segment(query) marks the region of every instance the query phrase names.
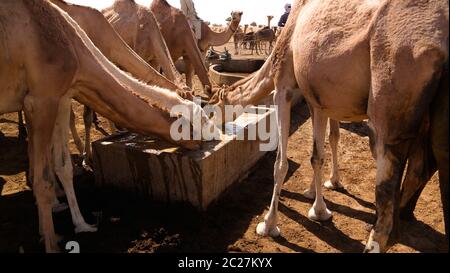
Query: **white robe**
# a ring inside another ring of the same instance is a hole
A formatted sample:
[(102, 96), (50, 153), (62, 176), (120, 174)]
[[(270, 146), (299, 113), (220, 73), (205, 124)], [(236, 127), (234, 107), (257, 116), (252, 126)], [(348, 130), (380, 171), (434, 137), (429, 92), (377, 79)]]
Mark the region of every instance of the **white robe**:
[(196, 37), (199, 41), (201, 38), (201, 19), (198, 17), (194, 4), (192, 0), (180, 0), (181, 6), (181, 10), (183, 13), (187, 18), (192, 27)]

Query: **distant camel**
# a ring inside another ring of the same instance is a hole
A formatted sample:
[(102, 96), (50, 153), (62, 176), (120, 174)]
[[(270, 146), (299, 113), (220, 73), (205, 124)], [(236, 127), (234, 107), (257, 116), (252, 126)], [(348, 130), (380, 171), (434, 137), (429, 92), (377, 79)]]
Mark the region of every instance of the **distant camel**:
[(235, 47), (235, 54), (238, 55), (239, 53), (239, 49), (240, 45), (242, 46), (243, 41), (246, 34), (248, 28), (248, 24), (245, 24), (244, 26), (244, 30), (242, 31), (243, 30), (239, 27), (238, 31), (234, 34), (233, 39), (233, 40)]

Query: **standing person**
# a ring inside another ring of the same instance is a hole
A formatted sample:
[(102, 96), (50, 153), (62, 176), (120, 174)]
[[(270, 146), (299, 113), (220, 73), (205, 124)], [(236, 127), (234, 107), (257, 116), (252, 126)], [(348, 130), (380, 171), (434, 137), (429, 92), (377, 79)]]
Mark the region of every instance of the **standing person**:
[(289, 3), (285, 5), (285, 13), (282, 15), (278, 24), (279, 27), (284, 27), (288, 19), (291, 9), (291, 3), (290, 5)]
[(183, 13), (187, 18), (195, 34), (196, 39), (199, 40), (201, 39), (201, 24), (202, 20), (198, 17), (195, 7), (195, 6), (192, 0), (180, 0), (181, 5), (181, 9)]

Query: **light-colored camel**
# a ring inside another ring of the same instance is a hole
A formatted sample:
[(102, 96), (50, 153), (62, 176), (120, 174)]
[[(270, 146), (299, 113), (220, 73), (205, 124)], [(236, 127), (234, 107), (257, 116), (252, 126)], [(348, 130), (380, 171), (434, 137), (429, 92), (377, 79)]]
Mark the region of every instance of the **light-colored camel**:
[[(61, 0), (51, 0), (51, 2), (58, 6), (70, 15), (83, 29), (98, 49), (111, 61), (124, 70), (130, 73), (135, 77), (149, 84), (165, 88), (171, 90), (176, 90), (178, 94), (185, 98), (191, 99), (192, 95), (182, 81), (177, 71), (173, 73), (166, 73), (170, 80), (159, 73), (134, 52), (123, 40), (98, 10), (88, 7), (71, 4)], [(85, 126), (85, 142), (83, 146), (75, 127), (74, 112), (71, 113), (71, 130), (74, 141), (78, 149), (83, 155), (83, 165), (86, 167), (91, 165), (90, 133), (93, 119), (93, 111), (86, 106), (83, 114)], [(169, 63), (166, 67), (170, 67), (170, 62), (173, 66), (171, 59), (162, 53), (160, 57), (166, 59), (165, 63)], [(163, 40), (159, 51), (164, 51), (163, 47), (166, 47)], [(160, 36), (155, 35), (152, 40), (164, 39)], [(155, 31), (159, 32), (158, 27)]]
[[(391, 243), (390, 239), (398, 217), (400, 184), (411, 144), (418, 136), (430, 103), (434, 96), (444, 65), (448, 60), (448, 1), (397, 0), (380, 2), (368, 1), (297, 0), (287, 24), (280, 37), (274, 50), (262, 70), (267, 69), (269, 77), (258, 78), (251, 94), (240, 93), (241, 101), (249, 100), (245, 95), (262, 98), (275, 87), (274, 101), (278, 108), (277, 113), (279, 144), (274, 176), (275, 184), (271, 205), (264, 221), (258, 225), (257, 234), (276, 236), (281, 232), (277, 226), (279, 196), (288, 168), (286, 153), (290, 120), (290, 106), (294, 90), (299, 89), (310, 107), (312, 114), (314, 133), (314, 146), (312, 160), (316, 190), (316, 199), (308, 215), (309, 219), (325, 221), (332, 217), (323, 199), (321, 186), (324, 155), (324, 138), (327, 118), (343, 121), (369, 120), (371, 148), (377, 164), (376, 195), (377, 221), (369, 237), (366, 248), (367, 252), (386, 251)], [(225, 99), (233, 95), (224, 94)]]
[(158, 70), (160, 66), (167, 78), (179, 85), (183, 85), (182, 77), (176, 69), (165, 41), (162, 35), (155, 17), (149, 8), (143, 6), (138, 4), (133, 0), (116, 0), (111, 7), (105, 8), (102, 12), (109, 22), (129, 46), (142, 58), (148, 63)]
[[(0, 2), (0, 83), (1, 89), (0, 114), (24, 110), (26, 116), (29, 139), (29, 173), (38, 207), (40, 232), (43, 236), (47, 252), (58, 251), (57, 241), (53, 226), (52, 209), (55, 193), (56, 175), (62, 183), (71, 208), (73, 221), (79, 231), (92, 231), (96, 229), (86, 224), (78, 208), (73, 185), (72, 164), (68, 147), (68, 135), (71, 103), (72, 97), (123, 127), (138, 133), (156, 135), (187, 148), (193, 149), (198, 148), (199, 143), (195, 141), (173, 141), (170, 135), (170, 127), (175, 118), (170, 117), (169, 110), (175, 105), (185, 105), (190, 113), (180, 113), (186, 119), (192, 122), (192, 113), (199, 113), (204, 123), (213, 126), (200, 107), (168, 90), (146, 85), (136, 80), (113, 65), (94, 45), (83, 30), (69, 15), (52, 3), (41, 0), (6, 0)], [(219, 130), (214, 130), (213, 134), (220, 134)]]
[(185, 15), (179, 10), (171, 6), (164, 0), (153, 0), (151, 4), (150, 8), (158, 22), (163, 36), (165, 40), (171, 55), (173, 62), (177, 61), (182, 56), (185, 63), (186, 70), (185, 72), (187, 85), (192, 88), (192, 82), (193, 70), (194, 70), (208, 93), (212, 86), (208, 76), (208, 70), (205, 63), (204, 58), (199, 49), (192, 30)]

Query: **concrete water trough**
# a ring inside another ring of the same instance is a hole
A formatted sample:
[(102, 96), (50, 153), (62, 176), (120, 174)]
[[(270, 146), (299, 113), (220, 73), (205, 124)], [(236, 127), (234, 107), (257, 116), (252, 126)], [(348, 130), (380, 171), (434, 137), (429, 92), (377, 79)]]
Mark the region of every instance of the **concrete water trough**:
[(204, 210), (228, 188), (233, 184), (241, 181), (246, 178), (251, 169), (266, 152), (261, 150), (260, 144), (270, 142), (263, 139), (258, 132), (256, 140), (240, 140), (240, 136), (249, 134), (259, 126), (263, 126), (268, 133), (270, 120), (274, 121), (274, 110), (269, 108), (254, 108), (259, 112), (248, 111), (240, 116), (235, 122), (226, 124), (222, 141), (204, 142), (201, 150), (195, 151), (188, 151), (153, 137), (145, 137), (129, 133), (116, 134), (97, 141), (93, 143), (93, 150), (95, 177), (96, 185), (100, 188), (116, 190), (148, 199), (168, 203), (189, 203), (200, 210)]
[(209, 71), (210, 78), (212, 82), (220, 86), (225, 85), (231, 85), (240, 80), (255, 72), (260, 69), (265, 62), (265, 59), (257, 59), (253, 58), (251, 59), (234, 59), (223, 61), (219, 63), (211, 65)]

